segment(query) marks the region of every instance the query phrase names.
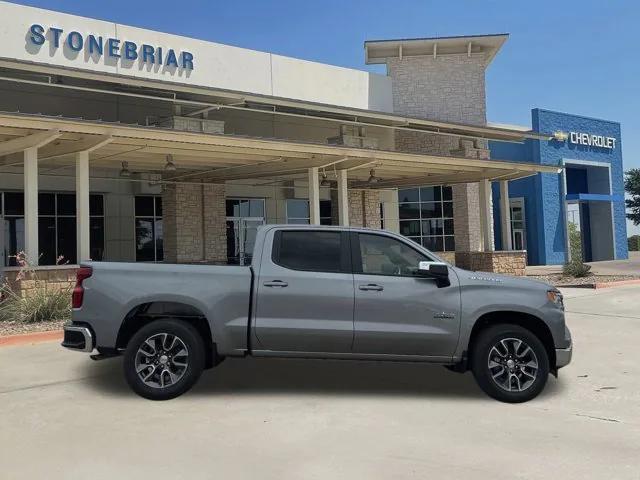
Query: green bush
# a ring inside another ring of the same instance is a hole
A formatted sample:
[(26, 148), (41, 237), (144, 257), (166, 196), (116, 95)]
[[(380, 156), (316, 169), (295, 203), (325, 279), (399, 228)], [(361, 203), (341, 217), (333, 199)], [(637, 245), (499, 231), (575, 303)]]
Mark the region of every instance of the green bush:
[(631, 251), (639, 251), (640, 249), (640, 235), (634, 235), (628, 238), (628, 250)]

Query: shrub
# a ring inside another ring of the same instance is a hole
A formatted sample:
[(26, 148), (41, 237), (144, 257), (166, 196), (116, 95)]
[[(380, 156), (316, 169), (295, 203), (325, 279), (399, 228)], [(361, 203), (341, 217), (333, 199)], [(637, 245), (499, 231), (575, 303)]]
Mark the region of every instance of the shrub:
[(23, 296), (20, 292), (15, 292), (8, 283), (0, 284), (0, 321), (15, 321), (29, 323), (62, 320), (69, 320), (71, 316), (71, 288), (47, 288), (46, 284), (38, 280), (36, 271), (30, 265), (24, 253), (20, 252), (15, 256), (16, 262), (20, 268), (16, 278), (20, 281), (27, 279), (35, 281), (35, 287), (29, 291), (28, 295)]
[(568, 227), (570, 255), (571, 260), (563, 266), (563, 273), (564, 275), (578, 278), (590, 275), (591, 267), (583, 262), (582, 244), (581, 233), (578, 229), (577, 225), (573, 222), (569, 222)]
[(639, 251), (640, 249), (640, 235), (634, 235), (628, 238), (628, 250), (631, 251)]
[(577, 277), (575, 278), (584, 277), (590, 275), (591, 266), (584, 263), (580, 260), (581, 261), (573, 261), (566, 263), (563, 267), (563, 275), (567, 276)]
[(27, 296), (23, 296), (15, 292), (5, 284), (1, 288), (4, 299), (0, 305), (0, 321), (15, 321), (28, 323), (54, 321), (55, 320), (69, 320), (71, 316), (70, 293), (70, 289), (47, 289), (45, 285), (40, 285), (31, 290)]

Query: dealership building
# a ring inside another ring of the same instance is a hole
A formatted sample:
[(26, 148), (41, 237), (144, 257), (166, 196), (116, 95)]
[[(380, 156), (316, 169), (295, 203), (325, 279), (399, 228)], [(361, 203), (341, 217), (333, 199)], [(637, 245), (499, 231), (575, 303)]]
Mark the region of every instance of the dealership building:
[(49, 280), (62, 282), (80, 261), (201, 262), (244, 264), (250, 261), (256, 228), (265, 223), (348, 225), (387, 229), (399, 232), (464, 268), (522, 274), (525, 264), (561, 264), (568, 259), (568, 221), (578, 223), (586, 260), (627, 258), (623, 196), (620, 124), (534, 108), (531, 126), (521, 127), (486, 122), (485, 72), (509, 35), (495, 35), (366, 41), (363, 49), (365, 64), (386, 64), (386, 75), (338, 67), (35, 8), (0, 1), (0, 14), (5, 21), (0, 33), (0, 215), (2, 263), (11, 276), (17, 252), (23, 251)]

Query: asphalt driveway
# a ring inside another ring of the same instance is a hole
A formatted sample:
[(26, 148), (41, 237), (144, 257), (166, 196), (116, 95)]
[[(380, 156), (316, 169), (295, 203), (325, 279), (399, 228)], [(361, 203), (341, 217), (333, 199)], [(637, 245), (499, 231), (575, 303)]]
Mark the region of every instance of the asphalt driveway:
[(574, 363), (561, 371), (560, 380), (551, 378), (544, 394), (528, 404), (506, 405), (484, 397), (470, 376), (452, 373), (440, 367), (414, 364), (296, 360), (228, 360), (204, 376), (192, 392), (170, 402), (154, 403), (132, 395), (123, 381), (119, 358), (93, 363), (86, 355), (65, 351), (55, 343), (0, 348), (0, 478), (96, 479), (127, 478), (331, 479), (448, 478), (496, 479), (575, 478), (640, 479), (640, 286), (602, 290), (566, 290), (568, 319), (575, 341)]

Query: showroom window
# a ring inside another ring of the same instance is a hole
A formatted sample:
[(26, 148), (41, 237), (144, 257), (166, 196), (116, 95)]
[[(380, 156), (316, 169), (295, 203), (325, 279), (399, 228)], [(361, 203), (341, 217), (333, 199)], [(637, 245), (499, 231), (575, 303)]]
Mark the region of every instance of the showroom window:
[[(308, 200), (300, 199), (290, 199), (286, 201), (286, 216), (288, 224), (310, 224), (310, 212)], [(320, 200), (320, 225), (332, 225), (331, 204), (331, 200)]]
[(399, 207), (399, 219), (400, 233), (432, 251), (455, 251), (452, 191), (451, 187), (434, 186), (408, 189), (402, 189), (398, 191)]
[[(76, 203), (75, 194), (69, 193), (39, 193), (38, 198), (38, 239), (40, 254), (39, 265), (73, 264), (77, 263), (76, 244)], [(4, 216), (5, 254), (5, 263), (9, 266), (15, 266), (16, 262), (14, 257), (16, 253), (24, 250), (24, 196), (22, 192), (5, 192), (0, 195), (0, 211)], [(104, 246), (104, 214), (103, 195), (93, 194), (90, 197), (90, 251), (91, 259), (98, 261), (103, 260)]]
[(155, 262), (163, 260), (163, 232), (162, 209), (162, 198), (159, 196), (135, 196), (135, 209), (136, 261), (141, 262)]

